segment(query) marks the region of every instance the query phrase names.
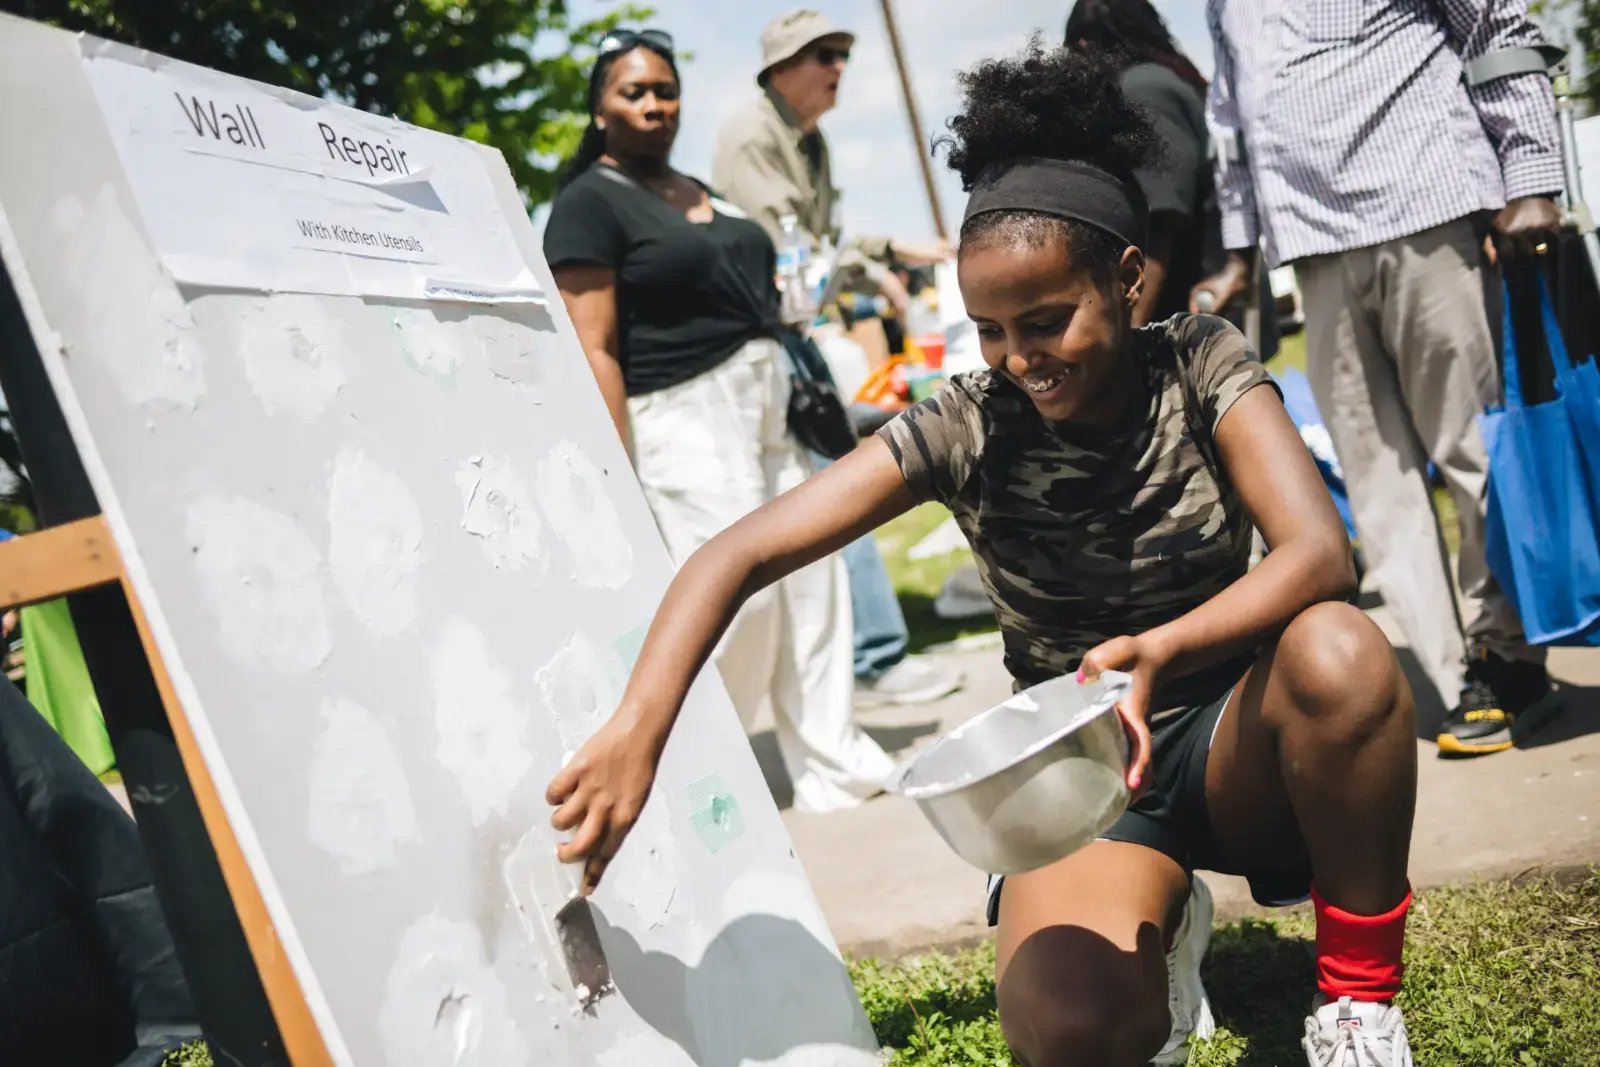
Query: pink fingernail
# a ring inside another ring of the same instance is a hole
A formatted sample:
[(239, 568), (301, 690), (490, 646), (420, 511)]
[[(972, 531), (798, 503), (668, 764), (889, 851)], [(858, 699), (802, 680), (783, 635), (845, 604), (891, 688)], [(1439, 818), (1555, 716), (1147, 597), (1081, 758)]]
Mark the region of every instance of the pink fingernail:
[(1136, 791), (1140, 786), (1142, 782), (1142, 777), (1136, 773), (1130, 781), (1130, 789)]
[(1084, 682), (1085, 678), (1085, 673), (1081, 666), (1075, 677), (1076, 682), (1080, 684)]

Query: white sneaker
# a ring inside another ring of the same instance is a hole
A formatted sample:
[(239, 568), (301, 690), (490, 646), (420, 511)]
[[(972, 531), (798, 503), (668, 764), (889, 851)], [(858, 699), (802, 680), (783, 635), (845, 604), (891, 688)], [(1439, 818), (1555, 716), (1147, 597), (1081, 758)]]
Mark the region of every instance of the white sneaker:
[(907, 656), (876, 679), (856, 681), (856, 702), (864, 706), (905, 705), (924, 703), (939, 699), (960, 689), (964, 683), (964, 676), (960, 671), (927, 657)]
[(1204, 1040), (1215, 1032), (1215, 1021), (1200, 977), (1200, 965), (1209, 943), (1214, 913), (1214, 906), (1210, 889), (1195, 875), (1183, 919), (1167, 957), (1169, 1011), (1171, 1019), (1171, 1030), (1167, 1042), (1151, 1062), (1154, 1067), (1188, 1064), (1190, 1036)]
[(1341, 997), (1337, 1002), (1317, 1004), (1305, 1022), (1305, 1036), (1302, 1043), (1310, 1067), (1414, 1067), (1402, 1012), (1393, 1005), (1352, 1001), (1350, 997)]

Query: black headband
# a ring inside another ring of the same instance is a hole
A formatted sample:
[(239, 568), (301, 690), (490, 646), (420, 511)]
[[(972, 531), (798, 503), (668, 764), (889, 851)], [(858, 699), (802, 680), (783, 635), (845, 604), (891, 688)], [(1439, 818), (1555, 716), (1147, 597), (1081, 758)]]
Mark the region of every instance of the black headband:
[(1023, 210), (1077, 220), (1104, 229), (1129, 245), (1144, 247), (1148, 220), (1147, 200), (1134, 182), (1087, 163), (1028, 156), (991, 167), (979, 179), (969, 197), (962, 225), (979, 215), (999, 210)]

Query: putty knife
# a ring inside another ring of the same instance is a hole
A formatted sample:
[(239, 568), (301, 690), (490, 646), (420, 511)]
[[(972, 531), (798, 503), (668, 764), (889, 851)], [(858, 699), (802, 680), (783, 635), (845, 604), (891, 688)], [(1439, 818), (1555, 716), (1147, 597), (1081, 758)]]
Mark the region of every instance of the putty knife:
[(554, 917), (559, 942), (569, 975), (580, 1002), (586, 1008), (615, 990), (608, 963), (601, 945), (590, 899), (580, 895), (572, 898), (559, 908)]
[(504, 881), (528, 935), (552, 963), (559, 956), (572, 992), (585, 1010), (616, 989), (600, 942), (592, 902), (579, 894), (579, 868), (561, 863), (555, 855), (556, 841), (552, 833), (537, 825), (520, 840), (503, 861)]

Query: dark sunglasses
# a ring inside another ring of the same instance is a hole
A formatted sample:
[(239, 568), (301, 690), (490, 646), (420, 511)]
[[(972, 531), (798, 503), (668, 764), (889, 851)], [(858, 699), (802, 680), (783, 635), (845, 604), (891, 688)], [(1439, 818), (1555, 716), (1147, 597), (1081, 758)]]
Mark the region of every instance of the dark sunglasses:
[(674, 41), (671, 35), (665, 31), (657, 29), (632, 30), (620, 29), (607, 34), (599, 43), (599, 53), (603, 55), (626, 50), (642, 45), (667, 54), (672, 54), (674, 50)]
[(821, 46), (814, 49), (813, 54), (818, 64), (829, 68), (837, 63), (848, 63), (851, 53), (849, 48), (837, 48), (825, 46)]

